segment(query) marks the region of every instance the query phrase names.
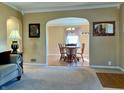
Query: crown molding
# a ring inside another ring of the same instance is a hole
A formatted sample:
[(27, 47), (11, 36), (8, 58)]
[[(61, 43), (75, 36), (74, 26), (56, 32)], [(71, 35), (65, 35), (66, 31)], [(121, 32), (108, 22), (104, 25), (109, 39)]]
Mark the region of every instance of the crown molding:
[(6, 2), (1, 2), (4, 4), (16, 10), (22, 14), (23, 15), (24, 15), (24, 11), (10, 4)]
[(107, 8), (116, 7), (116, 8), (120, 7), (121, 3), (113, 3), (109, 4), (101, 4), (97, 5), (99, 4), (93, 5), (89, 5), (85, 6), (87, 5), (83, 6), (84, 5), (80, 6), (75, 6), (67, 7), (55, 8), (51, 9), (53, 8), (49, 9), (43, 9), (33, 10), (28, 10), (30, 11), (26, 10), (28, 11), (24, 11), (24, 13), (34, 13), (45, 12), (49, 12), (62, 11), (74, 10), (87, 9), (92, 9), (103, 8)]
[(121, 3), (120, 2), (116, 3), (107, 3), (109, 4), (105, 3), (101, 4), (87, 5), (74, 6), (64, 7), (58, 7), (47, 9), (48, 8), (44, 9), (39, 9), (41, 8), (37, 9), (33, 10), (34, 9), (30, 10), (25, 10), (27, 11), (23, 10), (22, 10), (6, 2), (3, 2), (4, 4), (20, 12), (21, 12), (22, 16), (23, 15), (26, 13), (34, 13), (45, 12), (49, 12), (62, 11), (76, 10), (85, 9), (92, 9), (103, 8), (107, 8), (116, 7), (117, 9), (120, 8)]

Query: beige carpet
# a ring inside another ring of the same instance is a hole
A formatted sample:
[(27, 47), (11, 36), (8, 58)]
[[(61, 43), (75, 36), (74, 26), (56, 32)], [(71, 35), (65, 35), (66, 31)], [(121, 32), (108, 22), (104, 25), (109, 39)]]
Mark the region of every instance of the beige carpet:
[(83, 68), (75, 67), (70, 67), (50, 66), (52, 67), (44, 66), (28, 66), (28, 65), (24, 67), (24, 75), (23, 75), (21, 80), (8, 85), (7, 87), (6, 85), (6, 89), (14, 90), (18, 89), (16, 90), (91, 90), (91, 89), (95, 90), (102, 89), (102, 86), (96, 75), (94, 71), (89, 68), (81, 67)]

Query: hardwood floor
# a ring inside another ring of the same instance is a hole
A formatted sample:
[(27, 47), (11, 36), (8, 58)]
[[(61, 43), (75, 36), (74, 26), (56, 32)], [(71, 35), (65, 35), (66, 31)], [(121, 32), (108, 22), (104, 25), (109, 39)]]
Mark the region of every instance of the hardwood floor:
[(124, 89), (124, 73), (119, 74), (121, 73), (97, 73), (97, 75), (103, 86), (103, 87), (116, 88)]
[[(67, 66), (68, 64), (66, 62), (62, 61), (59, 62), (60, 55), (49, 55), (48, 58), (48, 65), (51, 66)], [(78, 61), (77, 64), (71, 64), (74, 66), (89, 66), (89, 60), (87, 56), (84, 56), (84, 61), (83, 63), (81, 59), (79, 63)]]

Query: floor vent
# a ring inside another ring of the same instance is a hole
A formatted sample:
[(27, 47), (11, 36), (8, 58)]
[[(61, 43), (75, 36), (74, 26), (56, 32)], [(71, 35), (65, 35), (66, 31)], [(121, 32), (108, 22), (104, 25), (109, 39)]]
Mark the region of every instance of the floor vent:
[(31, 59), (31, 62), (36, 62), (36, 59)]

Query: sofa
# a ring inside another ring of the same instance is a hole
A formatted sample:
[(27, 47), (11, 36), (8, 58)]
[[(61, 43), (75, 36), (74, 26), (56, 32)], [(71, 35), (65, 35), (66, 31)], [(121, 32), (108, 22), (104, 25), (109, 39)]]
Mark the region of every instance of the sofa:
[(19, 56), (15, 56), (11, 54), (11, 51), (3, 51), (5, 52), (1, 52), (0, 55), (0, 87), (9, 81), (15, 78), (17, 78), (17, 80), (20, 80), (21, 78), (22, 73), (22, 69), (19, 63), (20, 63)]

